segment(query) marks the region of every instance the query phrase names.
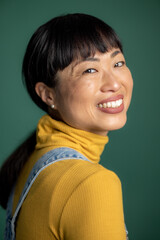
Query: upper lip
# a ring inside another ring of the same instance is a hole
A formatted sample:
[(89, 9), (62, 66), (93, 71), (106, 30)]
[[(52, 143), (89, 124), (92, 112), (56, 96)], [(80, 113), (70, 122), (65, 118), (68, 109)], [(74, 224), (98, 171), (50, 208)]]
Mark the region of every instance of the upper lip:
[(99, 104), (107, 103), (108, 102), (115, 101), (121, 99), (125, 98), (124, 97), (122, 94), (118, 94), (120, 95), (115, 96), (105, 99), (98, 103)]

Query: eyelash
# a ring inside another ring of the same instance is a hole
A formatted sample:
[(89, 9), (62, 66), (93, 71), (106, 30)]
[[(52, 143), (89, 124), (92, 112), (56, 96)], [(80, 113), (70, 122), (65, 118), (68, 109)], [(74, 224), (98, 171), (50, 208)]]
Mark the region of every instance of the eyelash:
[[(87, 73), (91, 74), (97, 72), (97, 70), (93, 68), (90, 68), (86, 70), (85, 69), (84, 74)], [(91, 70), (95, 71), (93, 72), (89, 71)]]
[[(97, 70), (93, 68), (90, 68), (86, 70), (82, 73), (84, 74), (88, 74), (86, 73), (91, 74), (97, 72)], [(119, 61), (121, 62), (117, 62), (114, 66), (115, 67), (123, 67), (121, 66), (125, 65), (125, 61)], [(121, 64), (120, 66), (118, 65)], [(93, 72), (92, 73), (92, 71), (93, 71)]]
[[(123, 67), (121, 66), (125, 65), (125, 61), (119, 61), (121, 62), (117, 62), (114, 67)], [(118, 66), (118, 64), (123, 64), (120, 66)]]

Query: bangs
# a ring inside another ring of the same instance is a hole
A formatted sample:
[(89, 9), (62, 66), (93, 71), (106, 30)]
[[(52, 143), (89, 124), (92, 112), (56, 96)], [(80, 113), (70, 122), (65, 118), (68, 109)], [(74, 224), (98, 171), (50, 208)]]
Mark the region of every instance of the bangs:
[(73, 15), (75, 14), (69, 16), (71, 17), (64, 16), (58, 21), (57, 26), (57, 31), (55, 32), (56, 40), (54, 48), (55, 51), (50, 59), (52, 59), (54, 63), (54, 70), (57, 65), (57, 71), (62, 70), (66, 67), (73, 61), (80, 58), (84, 59), (94, 55), (96, 51), (103, 53), (107, 52), (113, 48), (119, 48), (123, 52), (121, 43), (118, 37), (112, 28), (108, 25), (102, 21), (92, 16), (87, 15), (81, 16), (84, 14), (77, 15), (79, 14)]

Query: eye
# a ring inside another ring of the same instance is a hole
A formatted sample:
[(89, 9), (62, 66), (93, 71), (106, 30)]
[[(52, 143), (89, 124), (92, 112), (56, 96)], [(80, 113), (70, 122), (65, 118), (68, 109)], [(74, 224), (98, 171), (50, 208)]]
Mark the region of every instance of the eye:
[(91, 74), (97, 72), (97, 70), (92, 68), (86, 70), (85, 69), (84, 74), (86, 73), (90, 73)]
[(119, 61), (121, 62), (117, 62), (114, 67), (121, 67), (126, 64), (125, 63), (124, 61), (123, 61)]

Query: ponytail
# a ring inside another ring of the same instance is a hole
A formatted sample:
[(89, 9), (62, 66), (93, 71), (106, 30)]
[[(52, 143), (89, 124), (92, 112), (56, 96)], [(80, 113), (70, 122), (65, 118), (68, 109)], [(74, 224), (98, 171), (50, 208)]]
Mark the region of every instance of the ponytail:
[(27, 161), (29, 157), (34, 150), (36, 143), (36, 131), (34, 131), (27, 140), (18, 147), (8, 158), (4, 163), (0, 169), (0, 205), (5, 209), (6, 209), (9, 196), (12, 189), (23, 167)]

